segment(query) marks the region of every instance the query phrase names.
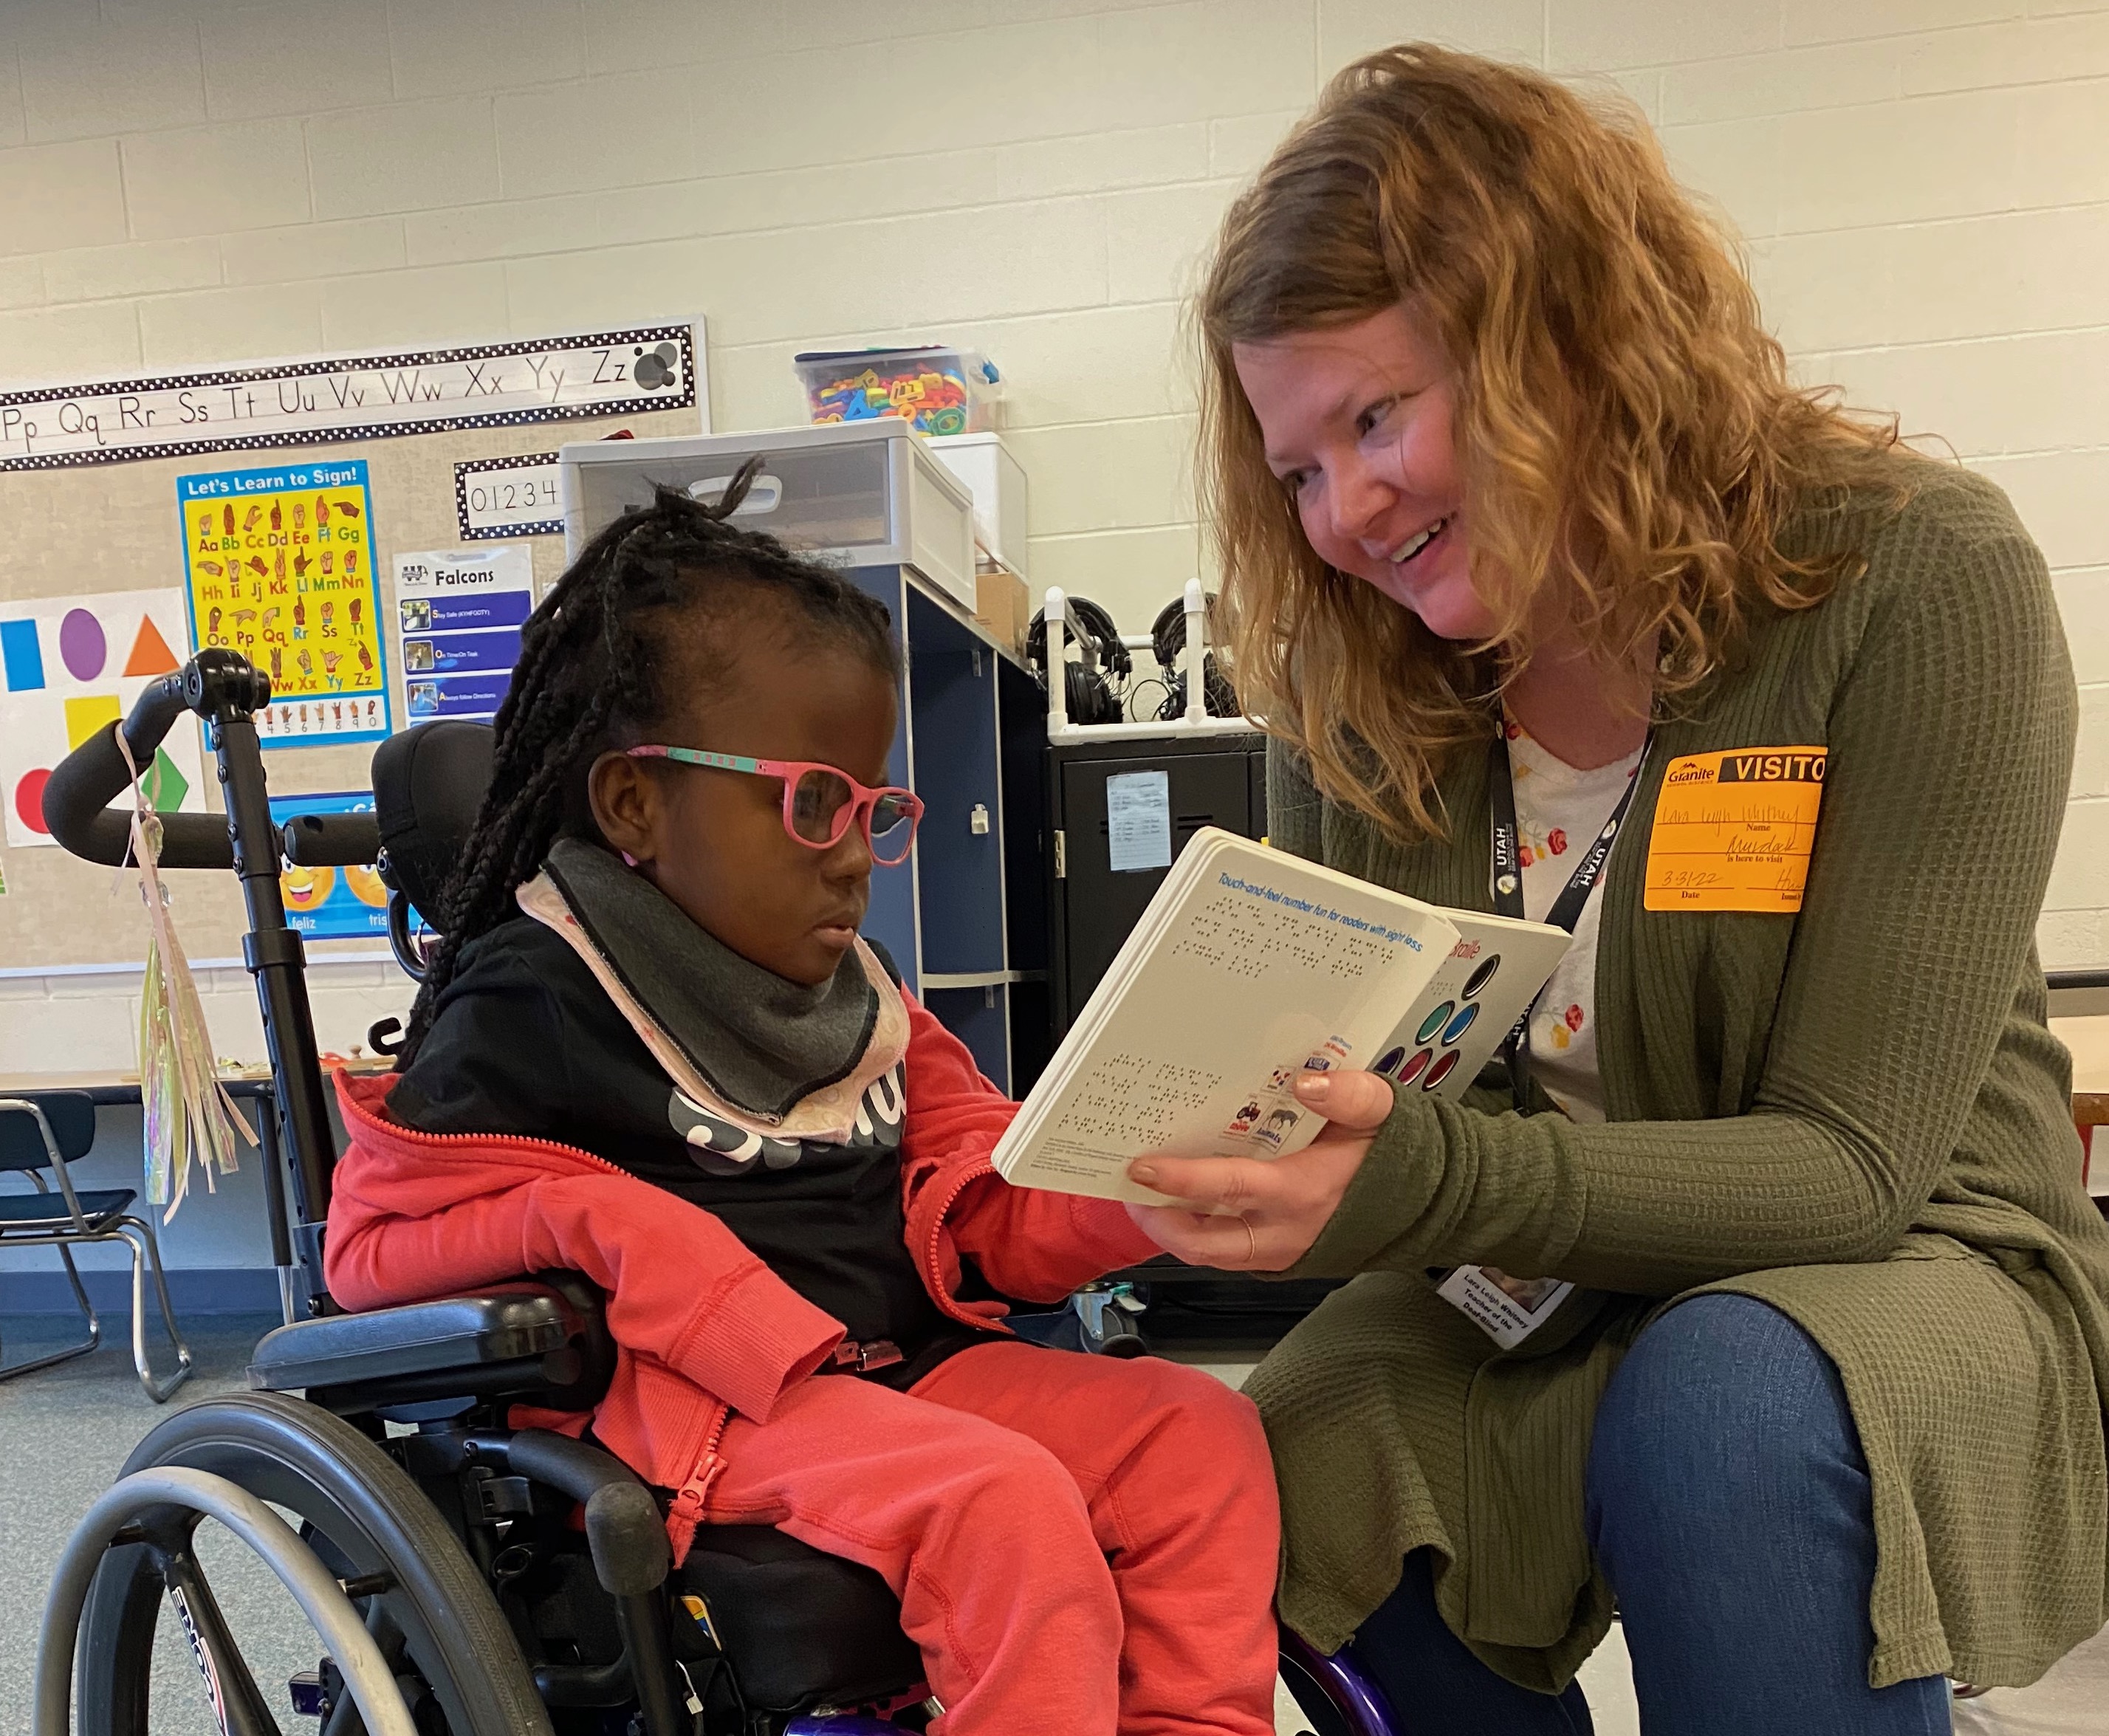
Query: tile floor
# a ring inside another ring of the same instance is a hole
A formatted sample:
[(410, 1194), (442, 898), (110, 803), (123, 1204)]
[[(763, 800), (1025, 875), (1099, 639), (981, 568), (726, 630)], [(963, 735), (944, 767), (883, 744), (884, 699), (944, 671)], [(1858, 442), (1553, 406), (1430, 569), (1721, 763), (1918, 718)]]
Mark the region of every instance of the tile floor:
[[(98, 1355), (0, 1386), (0, 1736), (27, 1736), (34, 1640), (49, 1570), (75, 1518), (111, 1480), (134, 1443), (160, 1414), (138, 1392), (123, 1348), (107, 1342)], [(2025, 1691), (1999, 1691), (1956, 1708), (1956, 1736), (2109, 1736), (2109, 1633), (2071, 1656), (2039, 1685)], [(233, 1546), (206, 1551), (206, 1567), (262, 1680), (274, 1680), (313, 1663), (314, 1643), (259, 1568), (239, 1573)], [(165, 1621), (156, 1666), (155, 1736), (211, 1736), (212, 1725), (187, 1655)], [(269, 1320), (220, 1319), (191, 1329), (199, 1372), (174, 1401), (178, 1405), (238, 1387), (247, 1351)], [(1637, 1736), (1639, 1727), (1624, 1652), (1615, 1632), (1583, 1672), (1600, 1736)], [(34, 1352), (48, 1322), (0, 1322), (8, 1359)], [(1280, 1703), (1280, 1730), (1289, 1736), (1306, 1728), (1285, 1694)], [(1212, 1359), (1213, 1371), (1235, 1384), (1249, 1364)]]

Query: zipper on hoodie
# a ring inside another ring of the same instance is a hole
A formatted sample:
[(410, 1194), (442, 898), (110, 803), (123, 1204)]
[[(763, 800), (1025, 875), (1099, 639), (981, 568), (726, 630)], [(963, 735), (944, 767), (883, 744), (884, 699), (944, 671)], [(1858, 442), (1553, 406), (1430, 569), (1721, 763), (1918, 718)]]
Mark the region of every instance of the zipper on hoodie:
[(516, 1148), (556, 1152), (580, 1160), (614, 1174), (630, 1176), (633, 1173), (589, 1152), (562, 1143), (536, 1139), (531, 1136), (468, 1134), (431, 1134), (397, 1124), (382, 1121), (356, 1101), (350, 1105), (359, 1117), (384, 1137), (405, 1139), (414, 1144), (436, 1145), (473, 1144), (484, 1148)]
[(996, 1173), (993, 1163), (985, 1159), (969, 1167), (944, 1196), (936, 1213), (923, 1251), (924, 1283), (942, 1310), (955, 1319), (983, 1330), (1009, 1333), (1012, 1329), (1000, 1321), (994, 1321), (968, 1311), (953, 1297), (946, 1283), (939, 1257), (939, 1246), (946, 1217), (958, 1197), (972, 1182)]
[(731, 1418), (731, 1407), (721, 1400), (716, 1401), (716, 1416), (689, 1477), (675, 1492), (665, 1522), (676, 1568), (685, 1560), (698, 1527), (703, 1523), (710, 1491), (727, 1465), (719, 1450)]

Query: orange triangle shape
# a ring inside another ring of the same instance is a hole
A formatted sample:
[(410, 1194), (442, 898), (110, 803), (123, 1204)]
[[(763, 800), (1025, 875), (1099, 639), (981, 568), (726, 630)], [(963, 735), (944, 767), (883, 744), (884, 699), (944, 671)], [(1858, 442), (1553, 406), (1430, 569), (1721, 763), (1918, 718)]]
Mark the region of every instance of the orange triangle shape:
[(150, 617), (143, 617), (122, 674), (128, 677), (151, 676), (169, 673), (179, 668), (178, 662)]

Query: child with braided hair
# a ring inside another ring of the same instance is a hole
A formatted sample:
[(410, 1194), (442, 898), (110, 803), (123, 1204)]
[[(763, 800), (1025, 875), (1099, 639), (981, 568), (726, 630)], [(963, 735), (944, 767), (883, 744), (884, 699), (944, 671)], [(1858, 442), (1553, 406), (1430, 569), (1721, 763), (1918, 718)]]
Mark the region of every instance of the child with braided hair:
[(1271, 1732), (1277, 1507), (1266, 1445), (1250, 1404), (1205, 1374), (1150, 1359), (1124, 1362), (1030, 1346), (1005, 1327), (1004, 1296), (1046, 1301), (1154, 1251), (1116, 1204), (1009, 1188), (988, 1160), (1014, 1110), (860, 932), (874, 865), (905, 858), (921, 804), (887, 782), (899, 672), (886, 611), (840, 575), (727, 522), (752, 468), (712, 508), (670, 491), (595, 537), (535, 613), (497, 728), (493, 778), (450, 891), (448, 921), (391, 1078), (338, 1081), (352, 1144), (337, 1168), (327, 1246), (331, 1291), (351, 1307), (378, 1306), (550, 1268), (580, 1270), (605, 1291), (619, 1367), (590, 1421), (597, 1439), (664, 1491), (677, 1562), (702, 1524), (762, 1523), (878, 1571), (893, 1590), (948, 1736)]

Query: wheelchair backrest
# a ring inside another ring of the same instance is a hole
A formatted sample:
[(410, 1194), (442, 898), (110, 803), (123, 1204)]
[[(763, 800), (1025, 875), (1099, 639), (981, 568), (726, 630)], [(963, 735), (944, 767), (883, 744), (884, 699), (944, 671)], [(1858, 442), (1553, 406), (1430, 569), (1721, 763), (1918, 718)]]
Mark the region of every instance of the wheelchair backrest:
[(385, 740), (373, 755), (372, 773), (377, 826), (394, 882), (428, 927), (440, 930), (444, 891), (463, 853), (477, 812), (492, 773), (495, 734), (489, 724), (441, 719)]

